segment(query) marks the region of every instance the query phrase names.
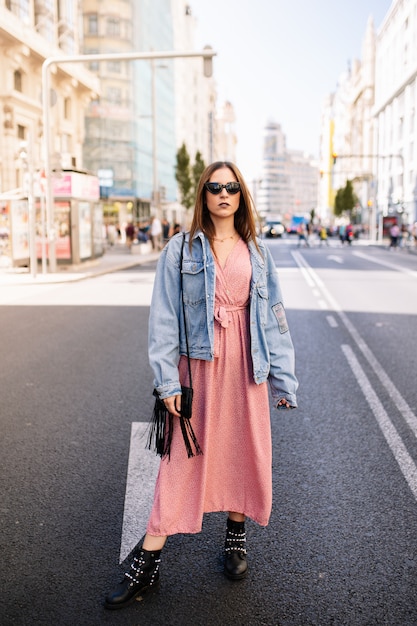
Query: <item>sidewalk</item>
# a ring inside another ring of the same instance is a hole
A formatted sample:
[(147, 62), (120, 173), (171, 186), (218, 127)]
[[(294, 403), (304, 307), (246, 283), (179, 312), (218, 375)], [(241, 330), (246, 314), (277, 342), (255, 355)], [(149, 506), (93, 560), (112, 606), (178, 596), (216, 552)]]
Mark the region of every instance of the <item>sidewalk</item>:
[(139, 254), (128, 250), (125, 244), (117, 243), (114, 246), (107, 248), (103, 256), (97, 259), (77, 265), (63, 267), (57, 266), (57, 273), (47, 273), (43, 274), (39, 264), (37, 274), (34, 278), (28, 268), (0, 268), (0, 285), (20, 284), (18, 285), (62, 283), (80, 281), (93, 277), (123, 270), (141, 264), (159, 259), (159, 252), (152, 252), (143, 254)]

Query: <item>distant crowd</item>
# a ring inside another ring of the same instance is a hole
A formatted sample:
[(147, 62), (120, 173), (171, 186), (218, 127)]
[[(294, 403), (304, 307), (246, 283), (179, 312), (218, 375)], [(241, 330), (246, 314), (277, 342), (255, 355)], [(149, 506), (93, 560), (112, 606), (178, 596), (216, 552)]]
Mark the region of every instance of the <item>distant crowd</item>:
[(167, 219), (161, 220), (154, 216), (151, 220), (144, 221), (136, 223), (130, 222), (125, 225), (123, 229), (115, 225), (110, 224), (105, 227), (104, 236), (109, 246), (113, 246), (117, 242), (125, 243), (130, 251), (132, 246), (137, 244), (150, 242), (154, 251), (159, 251), (173, 235), (181, 231), (183, 227), (178, 223), (170, 224)]

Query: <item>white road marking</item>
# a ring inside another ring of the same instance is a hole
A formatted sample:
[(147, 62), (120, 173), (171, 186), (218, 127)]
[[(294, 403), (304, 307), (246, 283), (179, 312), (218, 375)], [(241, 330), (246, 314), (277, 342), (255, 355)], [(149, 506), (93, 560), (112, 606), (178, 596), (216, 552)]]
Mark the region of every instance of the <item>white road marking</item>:
[(310, 281), (320, 288), (321, 292), (329, 304), (329, 308), (335, 311), (362, 353), (389, 394), (392, 400), (417, 439), (417, 417), (385, 371), (361, 336), (337, 302), (330, 293), (320, 278), (299, 253), (293, 252), (293, 256), (297, 263), (303, 270), (309, 274)]
[(160, 459), (156, 454), (146, 449), (146, 431), (149, 423), (137, 422), (132, 422), (128, 468), (122, 531), (120, 555), (120, 563), (124, 560), (145, 533), (152, 505), (155, 485)]
[(412, 270), (400, 266), (391, 262), (375, 258), (362, 252), (355, 251), (352, 255), (362, 258), (366, 260), (383, 266), (408, 275), (414, 277), (412, 278), (417, 278), (417, 271)]
[(343, 264), (343, 258), (337, 255), (330, 255), (326, 257), (328, 258), (326, 259), (334, 261), (340, 264)]
[(338, 327), (338, 324), (336, 319), (331, 315), (327, 315), (326, 318), (330, 327), (334, 328)]
[(350, 346), (346, 345), (341, 345), (342, 349), (355, 376), (384, 436), (416, 500), (417, 500), (417, 468), (395, 427), (389, 417), (352, 350)]

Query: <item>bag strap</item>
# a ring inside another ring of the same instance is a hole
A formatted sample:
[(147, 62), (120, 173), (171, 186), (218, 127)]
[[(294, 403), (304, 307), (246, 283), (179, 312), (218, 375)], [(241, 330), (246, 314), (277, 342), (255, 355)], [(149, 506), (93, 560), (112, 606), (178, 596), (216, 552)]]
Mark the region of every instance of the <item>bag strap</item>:
[(185, 310), (184, 298), (183, 289), (183, 274), (182, 270), (183, 260), (183, 253), (185, 242), (185, 234), (183, 231), (183, 236), (181, 249), (180, 262), (180, 283), (182, 306), (183, 316), (185, 333), (187, 354), (188, 367), (189, 379), (189, 385), (192, 389), (191, 365), (190, 360), (188, 337)]

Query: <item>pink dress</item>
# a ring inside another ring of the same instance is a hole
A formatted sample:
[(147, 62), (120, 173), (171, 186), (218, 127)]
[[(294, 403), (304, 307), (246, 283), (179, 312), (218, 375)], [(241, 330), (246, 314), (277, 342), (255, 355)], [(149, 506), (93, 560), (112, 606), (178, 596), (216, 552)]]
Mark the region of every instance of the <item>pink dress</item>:
[[(175, 427), (170, 458), (161, 461), (155, 489), (154, 501), (147, 529), (148, 534), (157, 536), (200, 532), (204, 513), (219, 511), (233, 511), (243, 513), (264, 527), (268, 524), (272, 505), (272, 455), (268, 384), (257, 385), (253, 379), (249, 327), (249, 294), (251, 266), (247, 245), (240, 239), (229, 255), (224, 269), (216, 262), (215, 326), (215, 361), (191, 360), (194, 393), (192, 425), (204, 454), (188, 459), (180, 429)], [(187, 357), (181, 357), (179, 368), (181, 382), (188, 385)]]

